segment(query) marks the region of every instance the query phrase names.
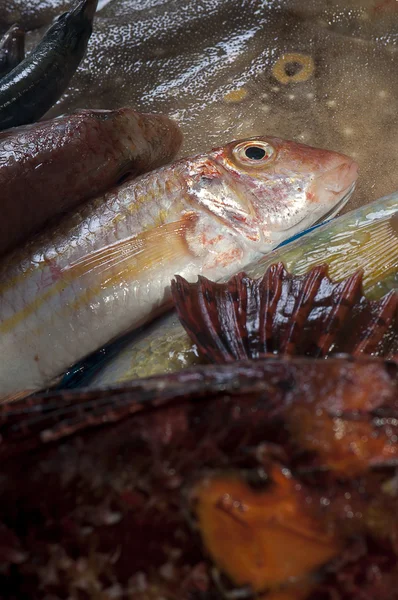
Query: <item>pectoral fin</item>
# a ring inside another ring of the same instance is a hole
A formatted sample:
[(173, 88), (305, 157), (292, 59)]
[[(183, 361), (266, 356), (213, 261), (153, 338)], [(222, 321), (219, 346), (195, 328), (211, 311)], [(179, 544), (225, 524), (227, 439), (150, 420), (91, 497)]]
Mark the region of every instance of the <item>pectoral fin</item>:
[(21, 310), (0, 323), (0, 333), (3, 334), (13, 330), (16, 325), (39, 309), (42, 304), (71, 284), (88, 275), (92, 275), (89, 286), (85, 285), (80, 286), (84, 291), (76, 300), (72, 308), (77, 308), (85, 304), (102, 290), (127, 281), (131, 281), (140, 277), (142, 272), (161, 267), (191, 254), (186, 241), (186, 234), (194, 228), (198, 218), (197, 214), (193, 212), (184, 215), (177, 221), (152, 228), (138, 235), (127, 238), (88, 254), (84, 256), (58, 272), (55, 281)]
[(186, 241), (186, 233), (194, 227), (198, 217), (195, 213), (188, 213), (179, 220), (171, 223), (167, 223), (150, 229), (138, 235), (127, 238), (88, 254), (70, 265), (63, 271), (63, 275), (74, 280), (89, 273), (97, 277), (102, 288), (127, 279), (131, 280), (144, 271), (167, 264), (190, 253)]

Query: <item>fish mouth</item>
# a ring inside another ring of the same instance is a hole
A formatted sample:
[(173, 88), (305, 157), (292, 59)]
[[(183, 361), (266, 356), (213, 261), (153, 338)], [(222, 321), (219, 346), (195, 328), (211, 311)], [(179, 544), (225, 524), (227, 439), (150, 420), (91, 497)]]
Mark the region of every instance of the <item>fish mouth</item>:
[(329, 211), (318, 219), (314, 224), (314, 226), (322, 223), (335, 217), (340, 211), (349, 201), (355, 189), (356, 185), (356, 181), (354, 181), (346, 190), (343, 196), (339, 202)]
[[(324, 214), (317, 220), (311, 225), (311, 228), (323, 223), (333, 218), (347, 203), (351, 197), (355, 189), (356, 185), (356, 180), (347, 187), (343, 196), (338, 203), (333, 206), (331, 210)], [(297, 223), (296, 223), (289, 228), (284, 230), (284, 232), (297, 229), (303, 222), (307, 220), (307, 215)]]
[[(289, 243), (301, 237), (324, 224), (328, 221), (335, 217), (338, 212), (345, 206), (351, 197), (355, 189), (356, 185), (356, 180), (347, 188), (345, 193), (339, 202), (328, 212), (322, 216), (308, 228), (301, 231), (295, 233), (276, 246), (276, 248), (287, 245)], [(289, 229), (291, 230), (296, 229), (306, 218), (305, 216), (299, 223), (294, 226)]]

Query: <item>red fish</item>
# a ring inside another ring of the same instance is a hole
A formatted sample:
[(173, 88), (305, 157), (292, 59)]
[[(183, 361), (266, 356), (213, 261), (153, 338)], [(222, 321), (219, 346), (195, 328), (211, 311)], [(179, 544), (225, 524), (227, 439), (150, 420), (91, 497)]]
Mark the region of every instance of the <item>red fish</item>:
[(69, 115), (28, 126), (24, 126), (0, 133), (0, 174), (1, 206), (4, 217), (0, 222), (0, 254), (19, 243), (51, 217), (56, 216), (74, 207), (79, 203), (108, 189), (127, 173), (138, 174), (160, 166), (173, 158), (180, 146), (182, 137), (176, 124), (165, 116), (140, 114), (129, 108), (115, 110), (81, 110)]
[(22, 390), (43, 388), (72, 364), (116, 337), (147, 322), (171, 305), (170, 282), (176, 273), (195, 281), (198, 273), (214, 279), (231, 275), (287, 238), (338, 211), (351, 195), (357, 176), (357, 164), (347, 156), (271, 137), (265, 136), (231, 143), (202, 155), (184, 159), (127, 182), (106, 194), (91, 201), (74, 214), (65, 218), (31, 244), (8, 257), (0, 274), (0, 394), (15, 394)]

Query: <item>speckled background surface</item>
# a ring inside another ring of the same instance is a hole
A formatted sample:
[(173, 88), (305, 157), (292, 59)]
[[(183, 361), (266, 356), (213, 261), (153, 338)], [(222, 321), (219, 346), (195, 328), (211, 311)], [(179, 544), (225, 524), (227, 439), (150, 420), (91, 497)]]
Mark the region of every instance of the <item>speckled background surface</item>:
[[(256, 0), (101, 0), (86, 58), (75, 76), (67, 93), (50, 114), (58, 114), (80, 107), (108, 108), (130, 104), (139, 110), (165, 112), (178, 120), (186, 137), (181, 154), (197, 153), (235, 138), (253, 135), (272, 134), (348, 153), (360, 163), (360, 180), (356, 193), (346, 210), (391, 192), (398, 188), (398, 1), (392, 0)], [(16, 19), (30, 29), (44, 26), (68, 5), (64, 0), (6, 0), (0, 3), (0, 25), (3, 29)], [(36, 28), (29, 36), (29, 45), (35, 44), (44, 30)]]

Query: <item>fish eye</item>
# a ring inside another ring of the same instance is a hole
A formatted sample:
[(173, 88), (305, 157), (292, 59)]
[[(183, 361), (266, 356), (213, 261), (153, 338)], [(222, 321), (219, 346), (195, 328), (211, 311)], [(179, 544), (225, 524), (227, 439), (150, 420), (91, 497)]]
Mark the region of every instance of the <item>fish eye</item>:
[(264, 158), (266, 154), (266, 152), (264, 148), (257, 146), (252, 146), (245, 149), (245, 154), (248, 159), (255, 160), (260, 160)]
[(265, 142), (257, 141), (245, 142), (236, 146), (233, 151), (234, 156), (238, 161), (247, 165), (251, 165), (256, 166), (256, 164), (261, 165), (268, 161), (274, 155), (275, 151), (271, 145)]

